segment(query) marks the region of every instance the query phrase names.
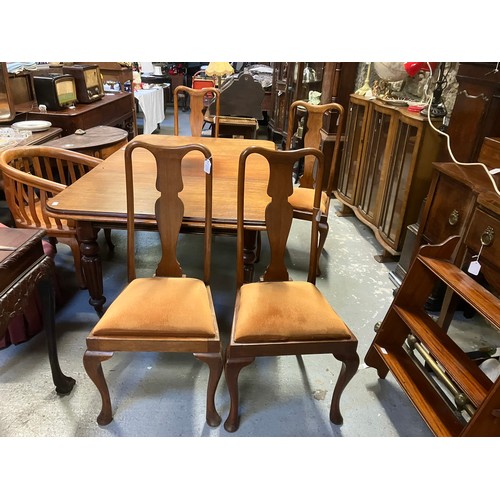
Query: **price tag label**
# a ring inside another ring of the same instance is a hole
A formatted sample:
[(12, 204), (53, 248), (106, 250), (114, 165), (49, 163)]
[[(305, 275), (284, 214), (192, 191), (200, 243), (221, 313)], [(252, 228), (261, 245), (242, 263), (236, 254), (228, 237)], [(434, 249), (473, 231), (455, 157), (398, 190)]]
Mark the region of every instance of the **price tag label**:
[(470, 264), (468, 270), (469, 273), (473, 275), (478, 275), (481, 268), (481, 264), (479, 262), (479, 258), (483, 249), (484, 245), (482, 244), (481, 246), (478, 254), (473, 256), (472, 258), (475, 259)]
[(478, 275), (481, 268), (481, 265), (478, 260), (475, 260), (470, 263), (468, 270), (469, 273), (476, 276)]
[(206, 158), (204, 162), (204, 171), (208, 174), (210, 174), (211, 170), (211, 160), (210, 158)]

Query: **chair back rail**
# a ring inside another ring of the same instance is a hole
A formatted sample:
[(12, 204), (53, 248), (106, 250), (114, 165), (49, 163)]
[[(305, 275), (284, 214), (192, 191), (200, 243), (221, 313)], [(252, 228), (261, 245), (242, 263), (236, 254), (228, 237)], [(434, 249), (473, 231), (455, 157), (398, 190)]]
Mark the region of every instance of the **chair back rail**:
[[(324, 168), (324, 154), (316, 148), (306, 148), (285, 151), (277, 150), (270, 150), (253, 145), (242, 152), (239, 162), (237, 210), (238, 223), (237, 232), (237, 286), (240, 287), (244, 281), (244, 208), (246, 164), (248, 157), (254, 154), (259, 154), (266, 158), (269, 163), (270, 172), (267, 193), (271, 199), (265, 210), (265, 221), (270, 247), (270, 261), (262, 279), (266, 281), (288, 281), (289, 277), (285, 262), (286, 245), (289, 235), (293, 217), (293, 208), (288, 201), (288, 197), (293, 193), (293, 166), (300, 159), (310, 157), (317, 162), (318, 175), (322, 176)], [(316, 274), (318, 243), (318, 215), (321, 198), (321, 186), (317, 185), (314, 195), (314, 204), (311, 231), (311, 241), (308, 280), (314, 284), (316, 279)]]
[[(286, 144), (285, 149), (290, 149), (292, 137), (294, 133), (294, 129), (296, 125), (298, 108), (301, 107), (305, 109), (307, 114), (305, 119), (304, 134), (303, 138), (304, 142), (304, 147), (310, 147), (322, 150), (322, 142), (321, 131), (325, 114), (329, 112), (337, 113), (337, 122), (335, 134), (335, 141), (331, 164), (325, 166), (324, 178), (321, 182), (324, 190), (330, 193), (333, 191), (334, 175), (339, 153), (343, 130), (344, 114), (344, 107), (337, 103), (331, 103), (319, 105), (315, 105), (301, 100), (293, 102), (290, 107)], [(318, 178), (315, 169), (315, 162), (313, 157), (304, 158), (304, 172), (300, 179), (300, 183), (301, 187), (312, 188)]]
[(177, 258), (177, 244), (184, 213), (184, 206), (179, 196), (184, 186), (182, 176), (182, 161), (185, 156), (196, 151), (202, 153), (204, 160), (210, 162), (210, 168), (205, 170), (205, 219), (204, 242), (204, 281), (208, 286), (210, 279), (211, 245), (212, 235), (212, 173), (213, 169), (210, 150), (201, 144), (190, 144), (183, 146), (171, 147), (155, 145), (137, 139), (130, 142), (125, 149), (125, 164), (127, 203), (127, 218), (128, 278), (129, 282), (136, 278), (135, 255), (135, 221), (133, 173), (133, 151), (138, 148), (143, 148), (152, 153), (155, 158), (157, 171), (156, 188), (160, 194), (155, 203), (155, 212), (162, 248), (161, 259), (156, 270), (156, 276), (182, 277), (183, 273), (182, 268)]
[(202, 133), (206, 108), (206, 98), (211, 95), (213, 100), (215, 100), (215, 137), (218, 137), (219, 133), (220, 99), (220, 91), (213, 87), (208, 87), (200, 89), (195, 89), (181, 85), (174, 89), (174, 135), (179, 135), (179, 93), (189, 97), (190, 117), (190, 123), (191, 133), (193, 137), (200, 137)]

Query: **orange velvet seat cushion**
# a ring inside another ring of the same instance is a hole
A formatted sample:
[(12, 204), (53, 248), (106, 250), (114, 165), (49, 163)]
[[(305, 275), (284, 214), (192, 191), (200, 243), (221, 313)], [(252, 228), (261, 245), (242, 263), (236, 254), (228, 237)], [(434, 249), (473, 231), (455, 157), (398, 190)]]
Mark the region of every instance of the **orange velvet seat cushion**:
[(311, 282), (270, 282), (252, 283), (244, 285), (240, 288), (240, 300), (234, 332), (236, 342), (248, 343), (255, 342), (320, 340), (337, 340), (351, 337), (350, 332), (344, 323), (318, 289)]
[[(292, 195), (289, 196), (288, 200), (294, 209), (306, 211), (311, 211), (312, 209), (314, 198), (314, 189), (306, 188), (298, 188), (293, 191)], [(322, 214), (326, 214), (328, 205), (327, 206), (328, 198), (325, 192), (322, 192), (321, 197), (321, 207), (320, 207)]]
[(137, 278), (130, 283), (109, 307), (90, 334), (96, 336), (116, 336), (131, 335), (135, 337), (145, 335), (186, 338), (190, 337), (213, 338), (216, 334), (209, 292), (206, 286), (201, 280), (190, 278), (154, 277), (150, 278)]

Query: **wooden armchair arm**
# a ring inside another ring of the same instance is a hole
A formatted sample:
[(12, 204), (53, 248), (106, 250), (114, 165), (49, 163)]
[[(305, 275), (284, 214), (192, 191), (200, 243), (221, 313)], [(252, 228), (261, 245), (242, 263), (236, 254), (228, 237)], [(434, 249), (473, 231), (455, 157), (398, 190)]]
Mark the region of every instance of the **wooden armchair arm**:
[(24, 184), (33, 188), (49, 192), (55, 194), (60, 192), (68, 186), (64, 184), (42, 178), (32, 174), (16, 169), (5, 163), (0, 159), (0, 170), (4, 178), (4, 181), (7, 186), (11, 182), (15, 182)]
[(38, 146), (24, 146), (11, 148), (1, 153), (0, 158), (4, 160), (6, 163), (10, 163), (13, 159), (21, 157), (42, 157), (57, 158), (75, 163), (79, 163), (93, 168), (104, 160), (98, 158), (77, 152), (60, 148), (40, 145)]
[[(18, 227), (44, 227), (61, 231), (65, 230), (62, 220), (48, 213), (46, 209), (47, 201), (90, 170), (101, 163), (101, 159), (75, 152), (46, 146), (28, 146), (8, 149), (0, 154), (0, 170), (4, 179), (4, 187), (7, 203)], [(73, 227), (72, 221), (67, 221), (67, 227)]]

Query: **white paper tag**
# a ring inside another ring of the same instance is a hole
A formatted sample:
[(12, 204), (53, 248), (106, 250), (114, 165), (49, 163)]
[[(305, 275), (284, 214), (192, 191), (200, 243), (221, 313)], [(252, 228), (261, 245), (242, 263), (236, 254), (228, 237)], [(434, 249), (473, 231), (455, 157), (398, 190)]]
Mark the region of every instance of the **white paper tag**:
[(469, 273), (474, 275), (478, 275), (481, 268), (481, 265), (478, 260), (475, 260), (470, 263), (468, 270)]
[(211, 160), (210, 158), (206, 158), (204, 162), (204, 171), (208, 174), (210, 174), (211, 170)]

